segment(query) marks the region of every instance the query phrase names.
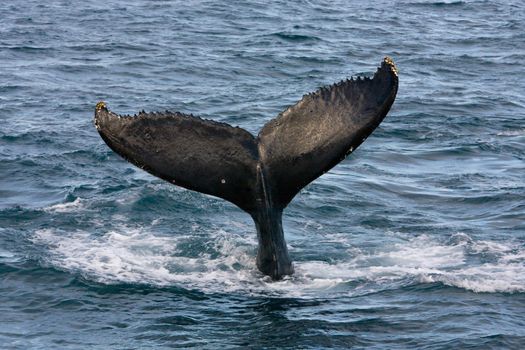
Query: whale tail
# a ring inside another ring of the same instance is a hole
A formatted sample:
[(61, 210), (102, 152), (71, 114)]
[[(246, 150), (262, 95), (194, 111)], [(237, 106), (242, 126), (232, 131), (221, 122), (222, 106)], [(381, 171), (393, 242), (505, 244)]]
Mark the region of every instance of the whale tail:
[(260, 270), (274, 279), (293, 273), (293, 267), (288, 255), (281, 222), (282, 211), (302, 188), (333, 167), (359, 146), (383, 120), (395, 99), (398, 87), (397, 69), (391, 59), (385, 58), (372, 79), (368, 78), (342, 81), (307, 95), (264, 126), (257, 137), (240, 128), (179, 113), (140, 113), (134, 116), (120, 116), (108, 110), (104, 102), (97, 104), (95, 112), (95, 126), (108, 146), (131, 163), (173, 184), (228, 200), (251, 215), (256, 224), (259, 241), (257, 264)]

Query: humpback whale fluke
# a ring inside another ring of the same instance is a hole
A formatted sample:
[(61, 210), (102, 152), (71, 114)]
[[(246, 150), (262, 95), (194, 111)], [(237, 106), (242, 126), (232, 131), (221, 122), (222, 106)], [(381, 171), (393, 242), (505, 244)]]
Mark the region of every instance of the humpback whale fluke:
[(397, 70), (392, 60), (386, 57), (372, 79), (345, 80), (307, 95), (266, 124), (256, 137), (241, 128), (176, 112), (152, 113), (141, 112), (134, 116), (120, 116), (108, 110), (104, 102), (98, 102), (95, 112), (95, 125), (104, 141), (117, 153), (135, 165), (173, 184), (228, 200), (250, 214), (255, 222), (259, 243), (257, 257), (257, 265), (260, 271), (276, 280), (293, 273), (293, 266), (288, 254), (282, 226), (282, 211), (302, 188), (326, 172), (355, 150), (373, 131), (386, 116), (395, 98), (398, 87)]

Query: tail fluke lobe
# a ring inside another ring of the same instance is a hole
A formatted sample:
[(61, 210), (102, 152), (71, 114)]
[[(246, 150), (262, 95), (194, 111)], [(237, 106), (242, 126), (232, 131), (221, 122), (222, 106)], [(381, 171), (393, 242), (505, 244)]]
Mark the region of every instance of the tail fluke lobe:
[(108, 110), (104, 103), (98, 103), (95, 114), (95, 125), (104, 141), (117, 153), (132, 163), (156, 176), (182, 187), (226, 199), (249, 213), (256, 209), (256, 167), (259, 157), (255, 138), (245, 130), (225, 124), (176, 113), (140, 113), (136, 116), (120, 116)]
[(386, 58), (372, 79), (347, 80), (304, 96), (298, 103), (290, 107), (263, 127), (258, 137), (260, 154), (271, 182), (272, 196), (276, 205), (284, 208), (302, 188), (337, 164), (360, 145), (372, 132), (386, 116), (396, 96), (398, 86), (397, 69), (390, 59)]

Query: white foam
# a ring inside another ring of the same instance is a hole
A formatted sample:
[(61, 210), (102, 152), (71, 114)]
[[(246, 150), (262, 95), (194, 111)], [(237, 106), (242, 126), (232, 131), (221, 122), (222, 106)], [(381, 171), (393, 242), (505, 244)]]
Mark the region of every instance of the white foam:
[(511, 130), (502, 131), (496, 134), (499, 136), (521, 136), (525, 135), (525, 128), (521, 129)]
[[(48, 263), (62, 269), (80, 273), (89, 278), (102, 283), (143, 283), (161, 286), (173, 285), (205, 292), (239, 292), (243, 293), (303, 297), (315, 296), (321, 293), (354, 293), (367, 292), (379, 288), (394, 288), (400, 284), (429, 283), (437, 282), (477, 292), (525, 292), (525, 249), (519, 245), (489, 241), (476, 241), (464, 234), (457, 234), (446, 242), (442, 242), (430, 236), (408, 237), (406, 241), (381, 248), (375, 251), (364, 251), (354, 248), (348, 248), (348, 259), (333, 262), (315, 261), (295, 262), (295, 275), (278, 282), (272, 282), (258, 272), (255, 263), (256, 241), (254, 235), (242, 236), (222, 231), (210, 233), (208, 237), (185, 235), (164, 236), (142, 229), (120, 226), (99, 237), (84, 231), (69, 233), (53, 229), (39, 230), (33, 236), (34, 243), (46, 246), (49, 252)], [(204, 239), (205, 252), (187, 252), (194, 239)], [(483, 261), (487, 257), (491, 258), (489, 262)]]
[(61, 203), (57, 204), (44, 208), (44, 211), (54, 213), (68, 213), (76, 211), (83, 208), (84, 204), (82, 200), (78, 197), (72, 202)]
[(80, 272), (90, 278), (103, 283), (146, 283), (160, 285), (180, 284), (189, 286), (200, 285), (204, 286), (216, 279), (227, 281), (232, 279), (232, 275), (237, 275), (240, 279), (244, 275), (254, 273), (256, 267), (252, 265), (253, 241), (247, 250), (246, 245), (238, 245), (243, 241), (242, 237), (229, 237), (220, 231), (210, 240), (222, 254), (215, 258), (208, 253), (202, 253), (197, 257), (188, 257), (178, 248), (189, 239), (188, 236), (176, 236), (168, 237), (155, 235), (139, 229), (132, 229), (122, 226), (99, 237), (94, 236), (84, 230), (69, 233), (53, 229), (37, 230), (32, 238), (34, 243), (46, 245), (50, 253), (48, 259), (50, 263), (62, 269)]

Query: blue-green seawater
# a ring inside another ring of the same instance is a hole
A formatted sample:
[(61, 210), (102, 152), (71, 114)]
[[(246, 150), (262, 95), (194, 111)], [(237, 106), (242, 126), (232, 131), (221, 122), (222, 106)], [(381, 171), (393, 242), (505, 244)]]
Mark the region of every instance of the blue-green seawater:
[[(2, 0), (0, 10), (0, 349), (160, 349), (167, 348), (240, 349), (347, 349), (524, 349), (525, 340), (525, 6), (522, 0), (496, 1), (197, 1), (95, 0), (77, 1)], [(400, 84), (397, 99), (386, 120), (361, 147), (346, 160), (301, 191), (284, 213), (284, 227), (297, 274), (280, 282), (271, 282), (255, 269), (256, 231), (249, 216), (225, 201), (172, 186), (126, 163), (103, 143), (92, 123), (95, 104), (101, 99), (120, 114), (171, 109), (233, 124), (256, 134), (263, 125), (307, 92), (351, 76), (371, 75), (386, 54), (398, 63)]]

